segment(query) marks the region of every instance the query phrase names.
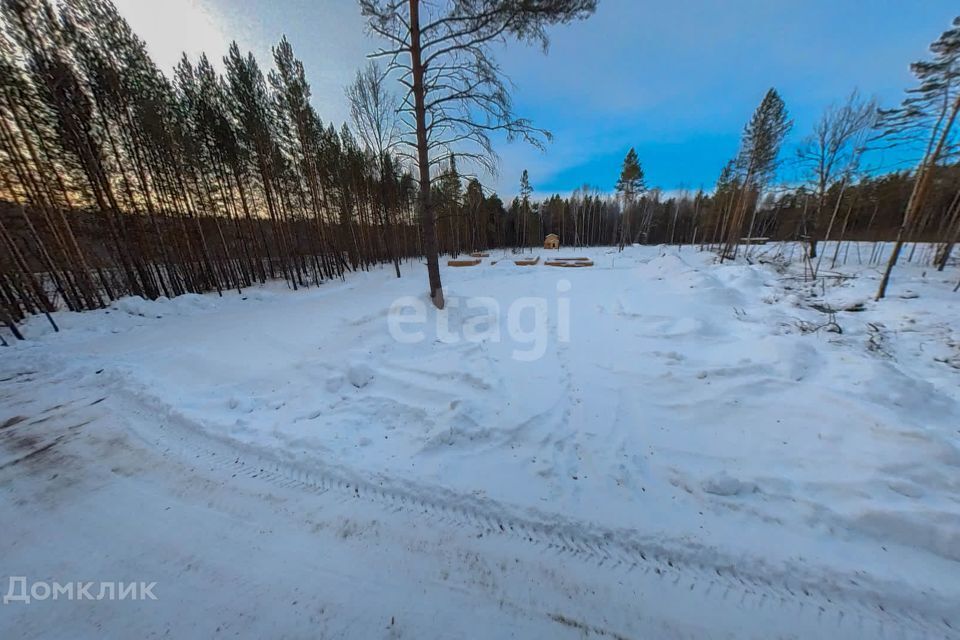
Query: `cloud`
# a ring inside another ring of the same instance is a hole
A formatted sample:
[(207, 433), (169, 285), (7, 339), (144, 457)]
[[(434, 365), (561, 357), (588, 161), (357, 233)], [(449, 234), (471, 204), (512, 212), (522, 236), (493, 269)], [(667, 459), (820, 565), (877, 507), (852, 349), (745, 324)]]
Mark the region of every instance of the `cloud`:
[(296, 56), (303, 61), (307, 77), (312, 89), (312, 102), (325, 123), (331, 122), (338, 126), (349, 119), (349, 110), (343, 88), (353, 80), (356, 70), (367, 63), (366, 54), (376, 49), (376, 43), (366, 34), (365, 25), (356, 0), (204, 0), (233, 37), (235, 33), (241, 48), (251, 48), (265, 69), (272, 67), (271, 47), (285, 35), (293, 47)]
[[(535, 190), (566, 192), (588, 182), (608, 189), (615, 182), (623, 155), (631, 145), (638, 149), (649, 183), (669, 189), (712, 185), (724, 162), (736, 151), (741, 129), (769, 86), (778, 87), (796, 124), (788, 148), (807, 133), (823, 107), (857, 87), (866, 95), (877, 95), (886, 105), (899, 101), (903, 89), (912, 84), (907, 63), (925, 56), (927, 44), (947, 26), (955, 13), (955, 0), (925, 0), (904, 11), (901, 0), (875, 0), (867, 11), (861, 3), (814, 0), (797, 3), (779, 3), (766, 0), (674, 0), (663, 4), (634, 0), (603, 0), (591, 19), (550, 29), (552, 44), (547, 56), (536, 48), (513, 42), (497, 47), (496, 58), (514, 82), (515, 112), (556, 134), (545, 153), (520, 143), (495, 142), (501, 161), (499, 176), (482, 176), (483, 183), (508, 198), (516, 193), (521, 170), (528, 168)], [(313, 102), (323, 120), (338, 125), (350, 116), (343, 90), (377, 45), (367, 34), (356, 0), (116, 0), (119, 8), (146, 42), (162, 69), (171, 69), (184, 49), (193, 55), (206, 50), (216, 65), (233, 39), (254, 52), (265, 68), (271, 67), (270, 48), (285, 33), (304, 64), (313, 92)]]
[(115, 5), (134, 30), (146, 43), (150, 55), (163, 71), (170, 73), (184, 52), (194, 58), (207, 51), (214, 63), (219, 63), (220, 57), (225, 53), (232, 38), (226, 34), (224, 26), (218, 16), (198, 0), (114, 0)]

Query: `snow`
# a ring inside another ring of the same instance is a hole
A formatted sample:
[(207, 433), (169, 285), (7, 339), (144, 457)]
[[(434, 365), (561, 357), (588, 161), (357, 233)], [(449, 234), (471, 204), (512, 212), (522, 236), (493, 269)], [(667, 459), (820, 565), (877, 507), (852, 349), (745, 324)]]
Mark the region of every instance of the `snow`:
[[(350, 383), (355, 387), (359, 389), (365, 387), (373, 381), (374, 375), (374, 371), (370, 366), (361, 363), (359, 364), (354, 364), (349, 367), (348, 376)], [(328, 392), (335, 393), (341, 388), (340, 376), (336, 375), (328, 379), (326, 387)]]
[[(960, 299), (952, 290), (957, 275), (907, 263), (897, 268), (888, 299), (873, 301), (881, 267), (849, 261), (815, 284), (805, 279), (796, 246), (752, 247), (753, 260), (717, 264), (715, 255), (689, 247), (640, 247), (561, 250), (557, 255), (588, 256), (596, 266), (578, 269), (519, 266), (498, 251), (476, 268), (442, 268), (447, 308), (438, 312), (426, 301), (424, 267), (409, 265), (399, 280), (386, 268), (294, 293), (277, 283), (245, 292), (148, 301), (129, 297), (99, 312), (54, 314), (63, 331), (54, 334), (41, 316), (24, 325), (29, 340), (0, 351), (0, 423), (19, 415), (29, 418), (0, 431), (3, 514), (17, 513), (19, 544), (0, 543), (0, 556), (13, 560), (11, 575), (84, 577), (104, 567), (134, 566), (168, 585), (185, 580), (170, 558), (187, 553), (205, 569), (188, 582), (200, 592), (212, 580), (227, 591), (205, 610), (219, 621), (238, 614), (226, 597), (242, 585), (265, 597), (272, 587), (287, 596), (291, 584), (310, 585), (331, 604), (322, 618), (331, 636), (391, 637), (390, 621), (365, 619), (364, 607), (309, 574), (336, 575), (338, 588), (398, 612), (408, 636), (465, 635), (561, 637), (597, 634), (721, 637), (748, 619), (756, 636), (784, 633), (827, 638), (813, 607), (796, 619), (761, 604), (733, 606), (693, 586), (732, 570), (761, 603), (788, 593), (845, 611), (858, 607), (867, 625), (836, 636), (872, 636), (870, 616), (912, 638), (917, 623), (941, 637), (957, 633), (960, 556)], [(24, 469), (14, 442), (48, 428), (76, 483), (61, 496)], [(624, 564), (650, 562), (679, 575), (675, 591), (644, 581), (652, 578), (551, 557), (507, 528), (588, 559), (600, 548)], [(264, 609), (240, 635), (303, 635), (307, 619)], [(138, 636), (171, 623), (161, 609), (137, 622), (114, 609), (102, 619)], [(234, 477), (204, 462), (218, 458), (249, 466), (267, 465), (284, 483)], [(83, 542), (73, 553), (39, 534), (74, 523)], [(99, 530), (96, 523), (143, 511), (146, 523), (121, 532)], [(344, 495), (371, 498), (347, 504), (291, 486), (296, 483)], [(72, 437), (56, 441), (58, 424), (86, 422)], [(0, 607), (0, 629), (29, 618), (29, 608), (14, 617)], [(211, 633), (188, 616), (175, 628), (188, 634)], [(436, 571), (448, 571), (460, 592), (438, 588)], [(86, 400), (78, 415), (54, 408), (76, 397)], [(201, 528), (194, 543), (176, 531), (194, 520)], [(309, 539), (314, 525), (324, 530), (322, 552)], [(388, 570), (408, 573), (408, 579), (379, 582)], [(169, 502), (178, 513), (159, 531)], [(39, 637), (48, 629), (40, 619), (31, 622)], [(418, 512), (443, 515), (421, 523)], [(64, 621), (83, 614), (63, 608)]]
[(704, 480), (701, 485), (704, 492), (720, 496), (734, 496), (746, 492), (752, 492), (755, 488), (752, 484), (743, 482), (729, 475), (724, 471), (722, 471)]

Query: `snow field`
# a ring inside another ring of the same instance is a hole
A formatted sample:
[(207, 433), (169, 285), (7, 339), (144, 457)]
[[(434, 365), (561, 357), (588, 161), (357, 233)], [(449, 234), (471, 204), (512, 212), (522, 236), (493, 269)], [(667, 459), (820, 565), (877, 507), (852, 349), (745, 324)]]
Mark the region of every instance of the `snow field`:
[(31, 341), (0, 351), (0, 371), (48, 370), (97, 381), (104, 394), (150, 410), (126, 414), (132, 429), (149, 437), (151, 421), (176, 422), (207, 438), (262, 452), (299, 468), (324, 469), (425, 497), (442, 495), (454, 503), (502, 505), (517, 517), (560, 518), (589, 530), (624, 531), (693, 564), (733, 566), (748, 575), (817, 576), (826, 591), (848, 586), (852, 575), (863, 588), (912, 605), (948, 609), (960, 592), (960, 358), (959, 297), (951, 291), (955, 275), (906, 264), (896, 272), (890, 299), (872, 302), (879, 274), (876, 267), (847, 265), (831, 271), (828, 284), (806, 282), (801, 266), (773, 247), (754, 248), (755, 263), (715, 263), (715, 255), (688, 247), (629, 247), (622, 254), (606, 248), (558, 252), (592, 258), (596, 266), (580, 269), (517, 266), (495, 253), (476, 268), (442, 268), (448, 309), (440, 313), (425, 303), (423, 266), (409, 265), (399, 281), (386, 268), (296, 293), (275, 285), (226, 296), (185, 296), (172, 300), (121, 299), (109, 311), (56, 315), (63, 332), (50, 334), (39, 317), (25, 327)]

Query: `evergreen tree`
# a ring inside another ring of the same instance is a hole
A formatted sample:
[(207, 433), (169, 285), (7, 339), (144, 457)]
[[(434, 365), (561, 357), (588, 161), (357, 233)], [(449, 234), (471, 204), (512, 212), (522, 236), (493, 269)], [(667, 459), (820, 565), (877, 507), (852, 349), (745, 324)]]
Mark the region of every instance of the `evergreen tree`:
[(616, 191), (621, 195), (623, 202), (623, 207), (620, 220), (620, 228), (618, 248), (622, 251), (630, 231), (630, 222), (636, 198), (646, 190), (644, 174), (635, 149), (631, 148), (625, 157), (619, 178), (616, 185)]
[(751, 119), (745, 127), (742, 139), (740, 154), (738, 159), (741, 166), (746, 168), (747, 181), (761, 187), (766, 185), (778, 167), (779, 154), (784, 138), (792, 127), (792, 122), (788, 117), (784, 102), (775, 89), (771, 88), (767, 92)]
[(343, 275), (342, 263), (333, 259), (325, 229), (324, 214), (326, 208), (320, 173), (320, 163), (317, 154), (320, 149), (323, 126), (318, 115), (310, 103), (311, 91), (302, 62), (294, 56), (293, 48), (284, 36), (273, 51), (276, 69), (269, 73), (269, 82), (272, 89), (278, 135), (278, 144), (291, 162), (293, 186), (312, 215), (313, 224), (308, 225), (315, 258), (319, 253), (319, 268), (327, 278)]
[(620, 175), (616, 185), (616, 191), (622, 195), (625, 199), (631, 202), (646, 189), (644, 174), (635, 149), (631, 147), (624, 159)]
[(433, 198), (437, 209), (439, 225), (438, 230), (439, 237), (444, 239), (454, 256), (462, 250), (461, 215), (461, 209), (463, 190), (455, 156), (451, 156), (448, 166), (442, 172), (437, 183), (433, 188), (434, 193)]
[(539, 146), (547, 132), (534, 127), (530, 121), (515, 115), (506, 82), (492, 55), (492, 46), (510, 36), (524, 42), (538, 42), (547, 48), (547, 26), (585, 18), (595, 12), (597, 0), (551, 0), (547, 2), (518, 2), (514, 0), (476, 0), (436, 3), (419, 0), (359, 0), (362, 14), (368, 19), (369, 29), (390, 44), (374, 55), (390, 60), (388, 71), (396, 72), (409, 91), (401, 104), (406, 115), (403, 142), (415, 157), (419, 181), (419, 206), (427, 265), (430, 296), (436, 307), (443, 308), (444, 302), (439, 266), (436, 219), (431, 203), (432, 168), (440, 166), (455, 152), (493, 171), (496, 165), (490, 134), (501, 132), (509, 139), (521, 138)]
[(786, 135), (793, 126), (788, 117), (784, 102), (775, 89), (770, 88), (744, 129), (738, 159), (738, 167), (744, 175), (738, 200), (730, 218), (726, 246), (722, 254), (721, 259), (734, 254), (744, 231), (744, 224), (748, 210), (751, 214), (747, 233), (752, 235), (755, 224), (756, 209), (752, 202), (768, 183), (778, 167), (779, 154)]
[[(913, 63), (910, 68), (919, 81), (919, 86), (909, 91), (909, 95), (900, 109), (885, 114), (888, 135), (899, 136), (904, 132), (919, 131), (929, 135), (925, 153), (917, 170), (912, 194), (903, 215), (894, 246), (876, 296), (878, 300), (885, 296), (891, 273), (899, 258), (905, 236), (913, 230), (929, 192), (935, 167), (940, 163), (960, 151), (955, 140), (957, 130), (954, 126), (960, 111), (960, 16), (953, 20), (952, 27), (943, 33), (930, 47), (933, 59)], [(946, 247), (941, 247), (941, 264), (945, 264), (952, 244), (948, 242)], [(958, 217), (955, 237), (960, 235), (960, 217)]]
[(530, 197), (533, 191), (529, 181), (528, 171), (524, 169), (521, 175), (519, 198), (520, 198), (519, 216), (518, 243), (520, 247), (525, 247), (529, 246), (529, 233), (531, 209)]
[(486, 217), (488, 210), (484, 207), (485, 199), (481, 183), (475, 178), (471, 178), (468, 182), (464, 197), (463, 207), (468, 226), (468, 248), (472, 250), (477, 251), (487, 248), (488, 244), (486, 235), (488, 223)]
[(265, 202), (272, 225), (273, 235), (279, 256), (280, 268), (286, 279), (296, 288), (296, 275), (292, 266), (290, 243), (282, 199), (277, 190), (277, 173), (275, 165), (275, 148), (277, 144), (271, 103), (265, 80), (256, 59), (252, 54), (242, 55), (236, 42), (232, 42), (224, 60), (230, 110), (238, 123), (245, 144), (259, 176)]
[(738, 173), (736, 158), (728, 161), (724, 166), (716, 184), (713, 202), (714, 228), (713, 233), (713, 243), (719, 243), (726, 235), (726, 226), (729, 222), (730, 217), (740, 189), (740, 177)]

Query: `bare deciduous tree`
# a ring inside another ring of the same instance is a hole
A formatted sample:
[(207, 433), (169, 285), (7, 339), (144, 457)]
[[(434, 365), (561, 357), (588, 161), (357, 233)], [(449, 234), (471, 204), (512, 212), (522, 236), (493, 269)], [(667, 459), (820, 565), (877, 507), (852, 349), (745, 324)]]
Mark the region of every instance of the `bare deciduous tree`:
[(877, 118), (877, 105), (874, 99), (863, 100), (855, 90), (841, 106), (832, 105), (827, 108), (814, 126), (813, 132), (805, 141), (799, 152), (800, 161), (808, 170), (815, 189), (816, 203), (812, 216), (803, 220), (809, 240), (809, 258), (817, 258), (817, 222), (826, 207), (827, 192), (830, 186), (838, 181), (842, 182), (835, 209), (827, 231), (827, 240), (834, 221), (844, 187), (859, 165), (868, 132), (875, 126)]
[(389, 161), (388, 156), (396, 145), (398, 138), (398, 123), (397, 118), (399, 103), (395, 96), (385, 87), (386, 75), (376, 62), (371, 61), (364, 69), (358, 70), (354, 81), (345, 91), (350, 104), (351, 118), (361, 138), (369, 151), (376, 155), (379, 170), (381, 229), (386, 236), (386, 244), (391, 255), (397, 278), (401, 277), (398, 253), (394, 245), (395, 241), (386, 200), (385, 185)]
[(358, 70), (354, 81), (345, 91), (350, 104), (351, 118), (359, 135), (368, 148), (378, 153), (390, 150), (397, 142), (397, 116), (399, 103), (395, 95), (388, 91), (385, 84), (387, 79), (384, 72), (376, 62), (371, 61), (364, 69)]
[(419, 171), (419, 212), (422, 223), (431, 299), (439, 309), (444, 303), (440, 278), (435, 216), (430, 203), (431, 169), (447, 164), (454, 153), (462, 160), (472, 160), (492, 173), (496, 168), (490, 135), (504, 133), (509, 140), (519, 138), (539, 146), (549, 134), (514, 114), (504, 78), (491, 53), (491, 45), (513, 37), (524, 42), (538, 43), (545, 49), (548, 43), (545, 27), (587, 17), (596, 9), (597, 0), (454, 0), (431, 2), (418, 0), (358, 0), (371, 31), (386, 40), (388, 45), (371, 55), (388, 60), (387, 72), (397, 75), (406, 92), (400, 107), (402, 127), (401, 140)]

